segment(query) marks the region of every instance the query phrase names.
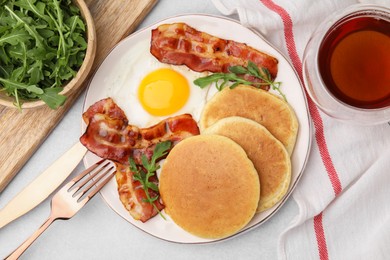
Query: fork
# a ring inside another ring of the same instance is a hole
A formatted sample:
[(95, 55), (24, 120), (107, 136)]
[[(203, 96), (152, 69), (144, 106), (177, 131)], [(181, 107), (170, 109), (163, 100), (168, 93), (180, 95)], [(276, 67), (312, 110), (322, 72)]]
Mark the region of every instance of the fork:
[(53, 197), (51, 203), (51, 212), (49, 217), (43, 225), (22, 244), (5, 259), (7, 260), (18, 259), (33, 242), (57, 219), (62, 219), (66, 220), (72, 218), (113, 176), (115, 172), (115, 166), (109, 161), (103, 159), (82, 172), (82, 173), (74, 178), (68, 183), (63, 186)]

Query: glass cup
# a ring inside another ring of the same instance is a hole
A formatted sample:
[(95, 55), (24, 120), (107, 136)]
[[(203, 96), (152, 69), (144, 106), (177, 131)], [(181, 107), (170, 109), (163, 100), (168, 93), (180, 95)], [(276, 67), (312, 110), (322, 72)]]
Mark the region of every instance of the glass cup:
[[(337, 12), (320, 24), (310, 39), (304, 52), (303, 65), (303, 75), (306, 89), (310, 97), (319, 108), (330, 117), (355, 124), (372, 125), (390, 121), (390, 59), (388, 59), (390, 51), (390, 28), (390, 9), (382, 6), (358, 4)], [(365, 51), (358, 51), (354, 54), (355, 48), (360, 48), (364, 43), (377, 45), (382, 48), (370, 48)], [(376, 57), (370, 54), (371, 50), (383, 50)], [(372, 33), (380, 38), (373, 37), (364, 33)], [(364, 80), (368, 80), (368, 84), (363, 84)], [(370, 58), (374, 66), (369, 64)], [(380, 98), (375, 96), (377, 91)], [(380, 62), (379, 66), (376, 61)], [(356, 71), (352, 70), (356, 67)]]

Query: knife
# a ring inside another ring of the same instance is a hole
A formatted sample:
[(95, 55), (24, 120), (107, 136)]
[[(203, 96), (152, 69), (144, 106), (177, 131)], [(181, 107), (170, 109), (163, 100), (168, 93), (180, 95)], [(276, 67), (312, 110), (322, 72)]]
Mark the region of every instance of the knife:
[(78, 142), (58, 159), (26, 187), (9, 202), (5, 207), (0, 210), (0, 229), (12, 221), (23, 215), (35, 207), (48, 197), (53, 191), (57, 189), (72, 172), (80, 162), (88, 150), (79, 142)]

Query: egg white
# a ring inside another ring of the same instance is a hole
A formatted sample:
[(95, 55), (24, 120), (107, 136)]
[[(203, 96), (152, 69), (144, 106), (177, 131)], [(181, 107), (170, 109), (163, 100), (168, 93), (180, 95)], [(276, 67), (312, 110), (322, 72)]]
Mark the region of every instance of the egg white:
[[(144, 128), (155, 124), (168, 117), (188, 113), (192, 115), (195, 121), (199, 121), (201, 112), (205, 104), (208, 90), (207, 88), (202, 89), (192, 83), (194, 80), (207, 75), (207, 73), (199, 73), (191, 70), (185, 66), (178, 66), (166, 64), (159, 62), (149, 51), (150, 45), (150, 41), (142, 41), (129, 50), (120, 60), (114, 74), (109, 77), (109, 83), (105, 95), (112, 97), (117, 104), (125, 113), (129, 121), (129, 124)], [(160, 68), (169, 68), (181, 74), (187, 79), (190, 90), (189, 97), (185, 105), (179, 110), (172, 114), (164, 116), (154, 116), (147, 112), (142, 106), (138, 98), (138, 89), (143, 78), (149, 73)]]

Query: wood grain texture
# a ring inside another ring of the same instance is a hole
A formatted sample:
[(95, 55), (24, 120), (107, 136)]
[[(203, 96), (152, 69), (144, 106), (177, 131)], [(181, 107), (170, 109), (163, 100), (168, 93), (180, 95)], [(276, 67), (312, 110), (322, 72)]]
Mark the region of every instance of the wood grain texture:
[[(57, 110), (52, 110), (47, 107), (30, 110), (25, 109), (21, 112), (13, 108), (8, 108), (0, 105), (0, 193), (36, 150), (58, 123), (87, 85), (83, 84), (69, 95), (66, 104)], [(85, 0), (94, 19), (97, 35), (97, 50), (94, 64), (90, 76), (116, 43), (133, 31), (155, 4), (158, 0)]]

